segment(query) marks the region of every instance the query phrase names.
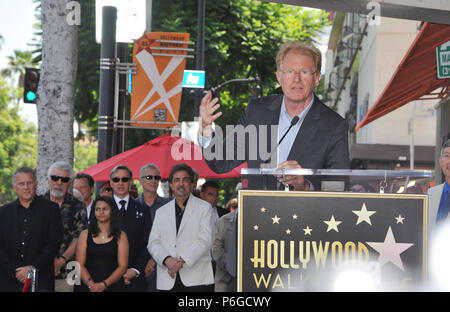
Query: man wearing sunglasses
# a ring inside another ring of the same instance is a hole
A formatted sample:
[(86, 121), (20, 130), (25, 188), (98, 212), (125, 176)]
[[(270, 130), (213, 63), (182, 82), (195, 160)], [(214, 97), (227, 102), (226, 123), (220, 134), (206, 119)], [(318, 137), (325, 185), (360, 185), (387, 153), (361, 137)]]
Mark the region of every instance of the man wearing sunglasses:
[[(161, 179), (159, 168), (153, 164), (147, 164), (140, 168), (139, 174), (140, 178), (139, 178), (143, 191), (141, 195), (137, 200), (145, 209), (149, 211), (152, 226), (155, 216), (156, 210), (171, 200), (170, 198), (161, 197), (156, 193), (159, 186), (159, 182)], [(145, 272), (147, 283), (147, 291), (151, 292), (156, 291), (156, 261), (152, 258), (148, 261)]]
[(49, 186), (49, 190), (44, 197), (58, 204), (63, 222), (63, 240), (60, 246), (58, 256), (55, 258), (54, 265), (56, 279), (55, 284), (55, 291), (60, 292), (72, 292), (74, 287), (67, 284), (66, 280), (67, 273), (65, 269), (66, 263), (72, 260), (75, 253), (77, 240), (79, 235), (87, 226), (87, 214), (83, 203), (74, 197), (67, 191), (71, 188), (74, 174), (72, 166), (65, 161), (57, 161), (50, 166), (47, 172)]
[(125, 283), (125, 291), (146, 291), (145, 269), (150, 256), (147, 250), (147, 243), (151, 228), (151, 223), (149, 211), (143, 207), (140, 203), (131, 197), (129, 192), (132, 184), (132, 171), (127, 166), (121, 165), (117, 165), (111, 172), (110, 177), (110, 181), (113, 192), (113, 197), (119, 209), (119, 216), (121, 228), (127, 235), (129, 243), (129, 255), (128, 268), (126, 272), (123, 276)]

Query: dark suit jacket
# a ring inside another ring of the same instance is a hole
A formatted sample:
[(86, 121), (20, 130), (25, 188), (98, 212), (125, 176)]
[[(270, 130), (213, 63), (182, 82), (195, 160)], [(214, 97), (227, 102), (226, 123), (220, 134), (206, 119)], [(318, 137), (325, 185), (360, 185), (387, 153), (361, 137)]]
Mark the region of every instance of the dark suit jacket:
[(23, 285), (15, 279), (15, 269), (22, 266), (31, 265), (35, 266), (38, 270), (38, 290), (54, 290), (54, 258), (57, 254), (61, 243), (63, 234), (62, 221), (58, 205), (41, 197), (37, 196), (30, 207), (30, 214), (31, 230), (25, 242), (25, 249), (23, 261), (20, 261), (19, 251), (19, 247), (21, 235), (18, 233), (19, 225), (18, 210), (19, 200), (10, 203), (0, 207), (0, 291), (21, 291)]
[(227, 209), (223, 207), (219, 206), (215, 206), (215, 207), (217, 210), (217, 211), (219, 218), (226, 214), (230, 212), (230, 209)]
[(122, 230), (127, 234), (129, 245), (129, 260), (128, 267), (137, 269), (140, 273), (139, 277), (133, 279), (131, 285), (127, 287), (127, 290), (134, 291), (145, 291), (146, 287), (145, 278), (145, 268), (147, 263), (150, 258), (150, 254), (148, 253), (147, 246), (151, 227), (151, 223), (149, 211), (146, 209), (139, 203), (130, 196), (125, 219), (120, 218)]
[(139, 203), (145, 208), (149, 211), (150, 215), (151, 223), (152, 225), (155, 218), (156, 210), (167, 203), (173, 199), (171, 198), (162, 197), (158, 195), (157, 195), (154, 202), (152, 206), (148, 206), (145, 202), (143, 198), (143, 194), (135, 200)]
[[(297, 161), (303, 168), (314, 169), (349, 169), (348, 136), (348, 124), (342, 117), (324, 104), (316, 96), (312, 106), (304, 120), (287, 159)], [(238, 125), (246, 126), (255, 125), (259, 140), (264, 137), (259, 126), (267, 125), (267, 154), (276, 147), (276, 139), (273, 143), (271, 137), (277, 138), (277, 133), (272, 133), (271, 125), (278, 125), (282, 105), (283, 95), (275, 95), (251, 100), (240, 119)], [(226, 160), (227, 148), (227, 141), (233, 138), (228, 134), (222, 145), (224, 152), (223, 160), (211, 159), (211, 153), (217, 153), (214, 141), (203, 152), (208, 165), (215, 173), (225, 173), (247, 161), (249, 168), (260, 168), (262, 162), (260, 153), (258, 152), (261, 141), (258, 141), (257, 151), (249, 147), (249, 137), (243, 142), (233, 133), (234, 137), (234, 156), (233, 160)], [(249, 177), (249, 188), (262, 188), (262, 182), (260, 177)], [(275, 178), (268, 176), (270, 188), (275, 188), (276, 182)], [(245, 149), (245, 159), (238, 159), (238, 151)]]

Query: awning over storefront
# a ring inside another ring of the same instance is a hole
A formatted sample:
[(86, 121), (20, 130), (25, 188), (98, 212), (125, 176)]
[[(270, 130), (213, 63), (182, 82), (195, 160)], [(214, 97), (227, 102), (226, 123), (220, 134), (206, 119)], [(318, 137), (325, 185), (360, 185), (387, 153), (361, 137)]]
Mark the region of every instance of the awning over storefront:
[(437, 79), (436, 48), (450, 40), (450, 25), (434, 24), (425, 22), (419, 33), (384, 90), (361, 121), (354, 129), (357, 130), (378, 118), (412, 101), (422, 98), (441, 98), (450, 93), (450, 79)]

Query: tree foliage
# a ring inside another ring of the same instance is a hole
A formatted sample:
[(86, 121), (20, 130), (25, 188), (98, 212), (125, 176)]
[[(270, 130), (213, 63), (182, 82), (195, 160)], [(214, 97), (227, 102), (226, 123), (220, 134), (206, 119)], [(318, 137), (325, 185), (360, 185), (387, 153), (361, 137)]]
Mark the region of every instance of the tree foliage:
[(97, 164), (97, 144), (92, 142), (79, 140), (75, 142), (74, 147), (74, 172), (78, 172)]
[[(309, 42), (315, 42), (324, 26), (328, 25), (327, 15), (324, 11), (308, 9), (302, 7), (250, 0), (207, 0), (206, 5), (205, 30), (205, 69), (207, 77), (207, 90), (231, 79), (254, 77), (258, 73), (262, 80), (263, 96), (280, 92), (275, 74), (276, 68), (275, 57), (281, 43), (291, 40), (301, 40)], [(153, 1), (153, 31), (170, 31), (189, 32), (194, 43), (197, 36), (197, 1), (170, 1)], [(251, 95), (251, 87), (247, 84), (230, 84), (221, 92), (221, 104), (224, 115), (217, 121), (220, 126), (236, 123)], [(184, 93), (182, 103), (182, 120), (192, 120), (193, 112), (193, 99), (187, 99)], [(187, 63), (187, 68), (194, 69), (196, 60), (192, 60)]]
[[(329, 24), (327, 12), (295, 6), (249, 0), (207, 0), (206, 5), (205, 30), (205, 58), (206, 90), (232, 79), (255, 77), (257, 72), (261, 78), (263, 95), (276, 94), (281, 92), (275, 76), (276, 68), (275, 57), (279, 47), (283, 43), (290, 40), (300, 40), (315, 43), (324, 27)], [(166, 31), (187, 32), (191, 34), (191, 40), (195, 42), (197, 37), (197, 1), (153, 0), (152, 31)], [(224, 129), (226, 125), (234, 125), (237, 121), (245, 108), (251, 96), (252, 85), (238, 83), (227, 85), (220, 94), (222, 117), (215, 122)], [(184, 89), (179, 120), (193, 120), (194, 98)], [(223, 199), (227, 199), (233, 192), (238, 179), (226, 179), (220, 181)], [(186, 69), (195, 69), (195, 60), (188, 60)]]
[(34, 168), (36, 164), (37, 140), (37, 135), (35, 127), (33, 124), (23, 121), (18, 114), (19, 107), (14, 99), (14, 95), (16, 92), (14, 87), (8, 87), (6, 81), (0, 75), (0, 111), (2, 112), (0, 115), (0, 205), (12, 200), (16, 197), (12, 187), (12, 176), (16, 168), (23, 166), (28, 166)]

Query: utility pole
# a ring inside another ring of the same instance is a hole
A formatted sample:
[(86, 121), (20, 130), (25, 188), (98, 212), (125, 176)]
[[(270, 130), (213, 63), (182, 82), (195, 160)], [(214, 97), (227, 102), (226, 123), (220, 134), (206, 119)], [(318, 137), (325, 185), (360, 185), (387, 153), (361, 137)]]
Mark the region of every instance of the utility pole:
[[(205, 14), (206, 0), (198, 0), (198, 16), (197, 37), (197, 41), (196, 46), (197, 44), (196, 59), (196, 70), (204, 70), (204, 50), (205, 18)], [(194, 119), (199, 116), (199, 109), (202, 97), (203, 97), (203, 88), (199, 88), (195, 90)]]
[(146, 27), (145, 31), (148, 32), (152, 31), (151, 30), (152, 16), (152, 0), (146, 0)]
[[(119, 80), (116, 86), (118, 85), (118, 90), (115, 91), (118, 96), (117, 120), (127, 120), (127, 107), (129, 107), (129, 100), (127, 92), (127, 83), (128, 75), (121, 75), (117, 74), (115, 78)], [(125, 151), (125, 146), (126, 128), (114, 128), (114, 148), (112, 156), (116, 155)], [(129, 63), (129, 54), (128, 43), (117, 43), (117, 56), (121, 64), (122, 63)]]
[(114, 69), (116, 61), (116, 31), (117, 11), (116, 7), (106, 6), (102, 8), (102, 30), (100, 68), (100, 85), (98, 123), (98, 163), (111, 157), (113, 141), (114, 111), (115, 81), (116, 73)]

